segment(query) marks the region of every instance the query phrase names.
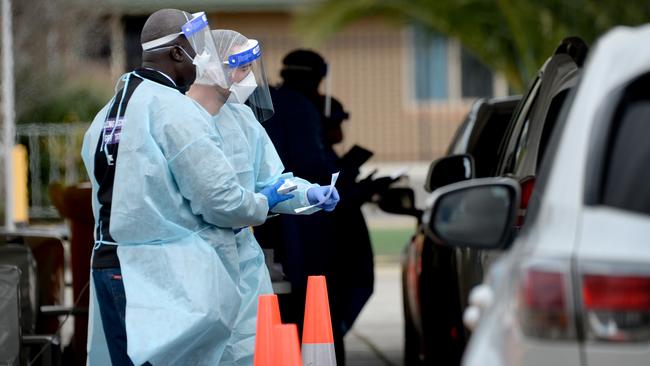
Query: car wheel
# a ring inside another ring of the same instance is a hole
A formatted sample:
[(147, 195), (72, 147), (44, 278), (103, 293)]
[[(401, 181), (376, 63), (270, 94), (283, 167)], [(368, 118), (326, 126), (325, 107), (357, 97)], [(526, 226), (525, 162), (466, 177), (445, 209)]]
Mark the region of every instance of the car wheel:
[[(420, 358), (420, 339), (409, 310), (409, 306), (405, 290), (402, 291), (404, 320), (404, 343), (403, 354), (404, 366), (424, 366)], [(403, 274), (402, 283), (404, 289), (405, 287), (405, 279)]]
[(462, 326), (460, 308), (455, 269), (452, 265), (451, 250), (448, 248), (435, 246), (432, 242), (423, 249), (423, 263), (420, 286), (420, 295), (422, 310), (423, 353), (425, 365), (441, 365), (456, 366), (460, 364), (462, 354), (463, 342)]

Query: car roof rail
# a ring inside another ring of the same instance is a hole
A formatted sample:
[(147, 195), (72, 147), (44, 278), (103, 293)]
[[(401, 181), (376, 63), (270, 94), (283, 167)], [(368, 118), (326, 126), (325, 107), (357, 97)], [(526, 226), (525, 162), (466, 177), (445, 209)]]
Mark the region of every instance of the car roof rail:
[(587, 45), (584, 40), (579, 37), (575, 36), (570, 36), (564, 38), (556, 49), (554, 54), (566, 54), (570, 56), (579, 67), (583, 67), (589, 49)]

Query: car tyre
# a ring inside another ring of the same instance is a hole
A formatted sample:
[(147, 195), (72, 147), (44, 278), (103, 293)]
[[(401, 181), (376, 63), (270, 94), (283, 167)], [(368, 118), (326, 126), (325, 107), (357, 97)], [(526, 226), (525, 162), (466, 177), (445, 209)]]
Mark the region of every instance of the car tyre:
[(405, 281), (405, 275), (403, 272), (402, 278), (403, 292), (402, 296), (403, 300), (404, 326), (404, 339), (403, 358), (405, 366), (424, 366), (420, 356), (420, 338), (410, 313), (408, 304), (406, 291), (404, 290), (406, 282)]

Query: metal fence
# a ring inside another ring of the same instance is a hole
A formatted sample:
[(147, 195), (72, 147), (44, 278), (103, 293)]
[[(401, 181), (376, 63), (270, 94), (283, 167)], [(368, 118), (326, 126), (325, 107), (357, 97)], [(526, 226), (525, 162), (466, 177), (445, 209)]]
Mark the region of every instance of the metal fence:
[(58, 213), (51, 203), (48, 193), (49, 186), (53, 183), (60, 183), (66, 185), (74, 184), (88, 179), (80, 154), (84, 134), (88, 127), (89, 123), (31, 123), (16, 125), (17, 142), (27, 147), (28, 153), (28, 164), (29, 170), (28, 182), (30, 218), (43, 219), (59, 218)]

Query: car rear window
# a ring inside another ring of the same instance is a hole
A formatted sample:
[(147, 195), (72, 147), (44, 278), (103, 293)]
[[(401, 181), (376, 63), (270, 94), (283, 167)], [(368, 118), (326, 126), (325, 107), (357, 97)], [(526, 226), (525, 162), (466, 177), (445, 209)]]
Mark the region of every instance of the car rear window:
[(647, 139), (650, 134), (650, 91), (647, 87), (647, 83), (650, 79), (647, 75), (628, 87), (617, 111), (614, 116), (606, 158), (603, 179), (601, 204), (650, 215), (650, 144)]
[(603, 204), (633, 211), (650, 214), (650, 145), (647, 140), (650, 133), (650, 100), (634, 102), (628, 106), (623, 114), (616, 136), (611, 147), (608, 166), (606, 172), (603, 190)]

